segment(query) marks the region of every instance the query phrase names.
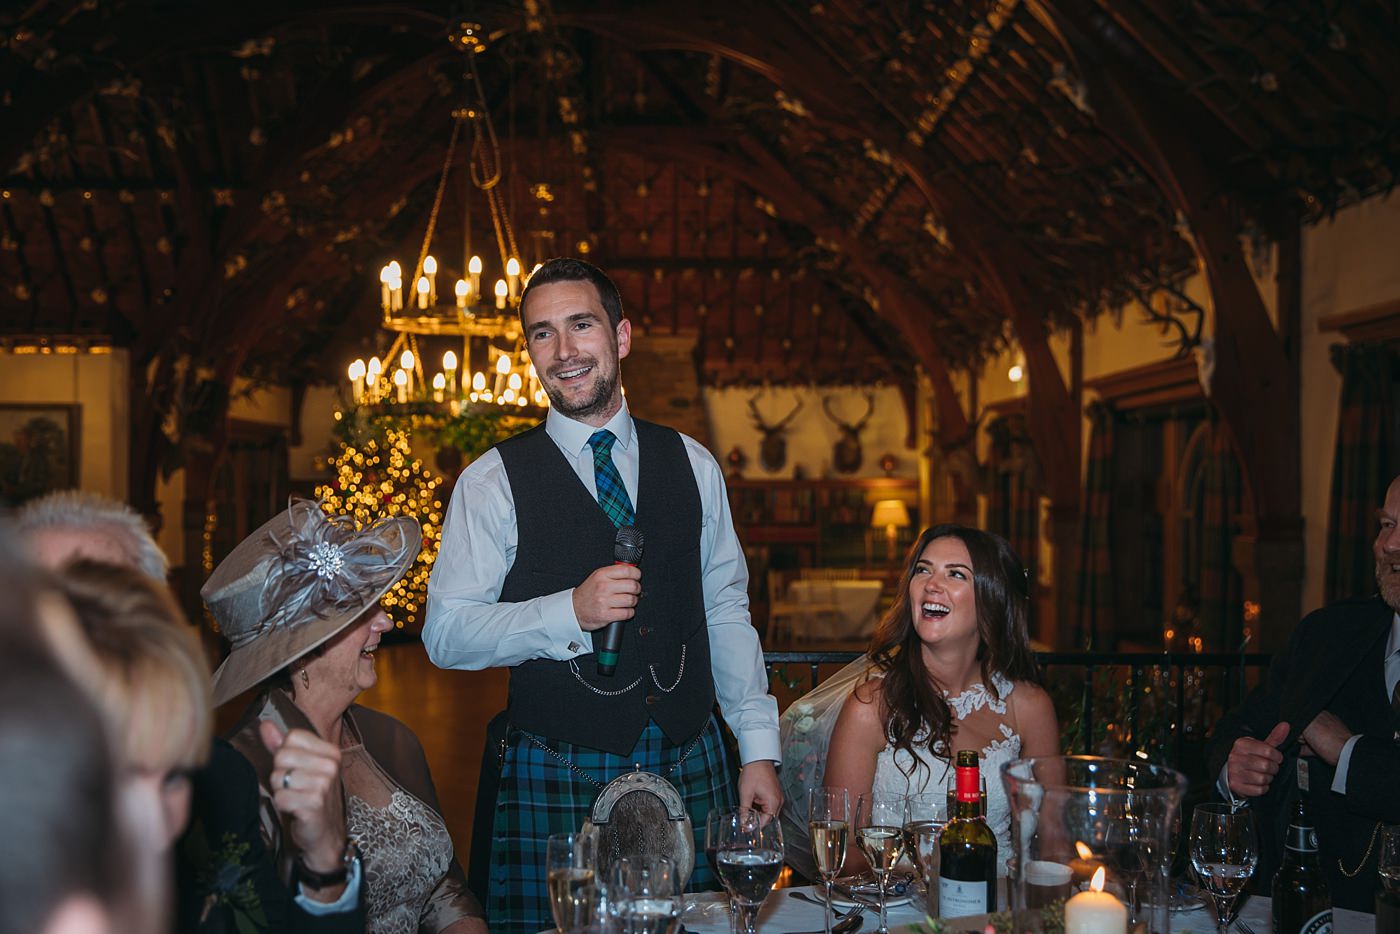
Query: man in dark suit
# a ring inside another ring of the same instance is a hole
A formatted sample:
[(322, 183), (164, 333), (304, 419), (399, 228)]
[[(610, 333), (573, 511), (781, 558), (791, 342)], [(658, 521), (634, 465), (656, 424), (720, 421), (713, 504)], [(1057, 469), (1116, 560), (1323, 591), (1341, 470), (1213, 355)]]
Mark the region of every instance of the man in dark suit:
[(1379, 595), (1343, 601), (1308, 615), (1297, 628), (1289, 648), (1272, 662), (1266, 681), (1222, 720), (1211, 742), (1210, 759), (1222, 792), (1233, 799), (1250, 799), (1257, 812), (1261, 857), (1254, 881), (1265, 892), (1279, 863), (1292, 804), (1300, 793), (1306, 797), (1319, 835), (1319, 851), (1336, 907), (1373, 912), (1381, 825), (1400, 821), (1400, 597), (1400, 479), (1391, 482), (1379, 515), (1379, 532), (1373, 546)]

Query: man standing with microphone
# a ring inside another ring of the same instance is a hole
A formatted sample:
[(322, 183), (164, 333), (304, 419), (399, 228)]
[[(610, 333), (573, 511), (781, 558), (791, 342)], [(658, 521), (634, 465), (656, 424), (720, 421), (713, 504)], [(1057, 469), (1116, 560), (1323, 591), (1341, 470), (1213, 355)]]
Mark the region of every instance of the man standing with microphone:
[[(577, 259), (555, 259), (533, 273), (522, 296), (520, 315), (532, 361), (552, 404), (545, 424), (501, 443), (466, 469), (458, 481), (445, 519), (441, 549), (432, 574), (423, 640), (433, 663), (446, 668), (511, 667), (507, 733), (493, 835), (487, 909), (492, 931), (537, 931), (551, 924), (545, 881), (546, 837), (579, 830), (603, 784), (638, 767), (666, 778), (681, 794), (698, 835), (710, 808), (742, 804), (777, 814), (782, 798), (774, 764), (780, 759), (776, 702), (768, 693), (759, 640), (748, 616), (746, 564), (732, 525), (722, 474), (712, 455), (694, 440), (665, 427), (632, 418), (621, 393), (619, 361), (630, 352), (632, 335), (616, 287), (600, 269)], [(716, 700), (739, 745), (742, 764), (735, 796), (719, 726), (712, 712)], [(609, 649), (600, 632), (617, 623), (615, 669), (609, 675), (594, 647)], [(698, 861), (690, 888), (712, 887), (710, 868)], [(623, 552), (625, 528), (641, 532), (645, 547)]]

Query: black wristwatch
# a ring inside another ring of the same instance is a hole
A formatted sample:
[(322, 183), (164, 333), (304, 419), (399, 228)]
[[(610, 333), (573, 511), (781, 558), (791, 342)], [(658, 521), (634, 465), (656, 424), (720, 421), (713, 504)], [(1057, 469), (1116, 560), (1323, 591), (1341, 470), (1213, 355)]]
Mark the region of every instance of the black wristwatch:
[(344, 883), (348, 876), (351, 864), (360, 858), (360, 851), (354, 838), (347, 837), (340, 864), (336, 869), (328, 872), (319, 872), (308, 867), (299, 853), (294, 861), (294, 876), (299, 883), (314, 889), (323, 889)]

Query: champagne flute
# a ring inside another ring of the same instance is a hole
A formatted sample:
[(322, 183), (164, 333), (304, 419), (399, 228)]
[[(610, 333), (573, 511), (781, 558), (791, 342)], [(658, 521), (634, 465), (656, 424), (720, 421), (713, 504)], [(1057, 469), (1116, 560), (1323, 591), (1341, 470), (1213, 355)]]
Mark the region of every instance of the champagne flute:
[(674, 862), (668, 856), (623, 857), (614, 864), (609, 889), (610, 912), (617, 921), (620, 934), (670, 934), (678, 925), (682, 909), (681, 887)]
[(1229, 804), (1209, 803), (1196, 806), (1191, 820), (1190, 843), (1191, 861), (1203, 888), (1210, 894), (1215, 911), (1218, 934), (1226, 934), (1234, 902), (1253, 874), (1258, 859), (1257, 840), (1252, 811), (1247, 808), (1233, 809)]
[(719, 822), (716, 858), (720, 879), (730, 895), (734, 923), (738, 934), (755, 934), (758, 910), (779, 876), (783, 861), (783, 847), (780, 823), (773, 815), (746, 809), (740, 809), (724, 815)]
[(568, 924), (579, 914), (575, 903), (580, 899), (579, 888), (596, 886), (597, 852), (597, 834), (581, 833), (551, 835), (547, 841), (547, 882), (552, 913), (556, 923), (556, 929), (561, 932), (569, 930)]
[(825, 885), (826, 895), (826, 906), (824, 914), (826, 934), (830, 934), (833, 922), (832, 886), (844, 863), (848, 844), (849, 822), (849, 797), (846, 788), (830, 787), (815, 787), (808, 790), (808, 825), (812, 854), (818, 873)]
[(887, 934), (886, 911), (886, 877), (903, 856), (905, 839), (904, 834), (906, 803), (903, 796), (873, 793), (859, 794), (856, 805), (855, 824), (856, 842), (876, 877), (878, 891), (880, 916), (877, 934)]

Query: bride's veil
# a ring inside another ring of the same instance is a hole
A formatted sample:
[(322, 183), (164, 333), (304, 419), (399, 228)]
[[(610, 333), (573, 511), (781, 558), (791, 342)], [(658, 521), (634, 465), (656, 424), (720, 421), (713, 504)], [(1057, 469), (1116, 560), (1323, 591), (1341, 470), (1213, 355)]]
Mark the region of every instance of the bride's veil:
[(783, 760), (781, 773), (784, 801), (781, 815), (786, 862), (810, 880), (817, 877), (811, 852), (807, 821), (807, 790), (822, 786), (831, 736), (843, 705), (857, 685), (868, 678), (874, 664), (868, 655), (862, 655), (788, 707), (780, 719), (780, 736)]

